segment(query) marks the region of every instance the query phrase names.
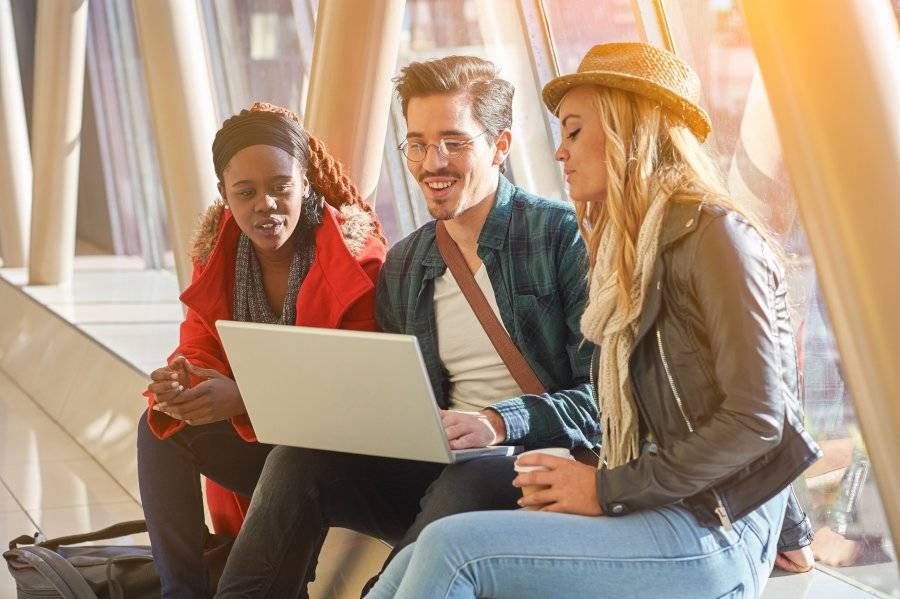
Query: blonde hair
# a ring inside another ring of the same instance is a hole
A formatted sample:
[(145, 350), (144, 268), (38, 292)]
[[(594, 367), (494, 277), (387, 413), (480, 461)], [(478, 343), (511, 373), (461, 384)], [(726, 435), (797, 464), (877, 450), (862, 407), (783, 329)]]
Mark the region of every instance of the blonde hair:
[(636, 246), (640, 230), (650, 206), (658, 199), (668, 202), (701, 201), (705, 204), (740, 213), (763, 237), (778, 255), (778, 246), (771, 243), (771, 237), (762, 223), (747, 210), (735, 204), (730, 198), (714, 162), (688, 127), (661, 109), (659, 105), (639, 95), (609, 87), (591, 86), (593, 105), (599, 115), (605, 135), (607, 194), (603, 201), (576, 202), (576, 214), (589, 250), (591, 270), (595, 267), (600, 241), (607, 227), (614, 227), (621, 236), (621, 243), (616, 249), (614, 262), (617, 273), (618, 300), (621, 307), (628, 307), (636, 261)]

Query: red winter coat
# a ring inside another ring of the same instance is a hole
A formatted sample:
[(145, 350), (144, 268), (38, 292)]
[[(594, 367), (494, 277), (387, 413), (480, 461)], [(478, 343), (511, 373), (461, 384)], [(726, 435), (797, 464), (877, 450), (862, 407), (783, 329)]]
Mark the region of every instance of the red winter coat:
[[(385, 244), (374, 235), (373, 216), (356, 206), (345, 206), (339, 211), (326, 204), (322, 223), (317, 229), (314, 261), (299, 291), (296, 306), (296, 325), (361, 330), (376, 330), (374, 315), (375, 283), (386, 254)], [(193, 247), (194, 268), (191, 285), (179, 296), (188, 312), (180, 328), (180, 343), (169, 359), (180, 353), (196, 366), (213, 369), (234, 378), (215, 326), (216, 320), (231, 320), (235, 261), (240, 231), (230, 212), (219, 203), (208, 210), (201, 222)], [(245, 498), (207, 481), (207, 502), (216, 532), (236, 536), (246, 512), (247, 502)], [(151, 409), (147, 412), (150, 429), (162, 440), (185, 428), (186, 423)], [(256, 439), (249, 417), (245, 414), (230, 419), (240, 438), (254, 443)], [(153, 393), (145, 392), (151, 408), (157, 402)], [(191, 384), (198, 384), (203, 379), (194, 379)], [(292, 401), (287, 395), (283, 401)]]

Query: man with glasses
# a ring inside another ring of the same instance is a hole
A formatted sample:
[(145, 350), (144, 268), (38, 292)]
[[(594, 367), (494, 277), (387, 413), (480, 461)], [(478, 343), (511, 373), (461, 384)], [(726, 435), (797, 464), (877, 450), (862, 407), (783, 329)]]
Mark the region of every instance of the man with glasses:
[[(423, 194), (433, 220), (396, 244), (389, 253), (377, 285), (376, 318), (383, 331), (417, 336), (451, 449), (477, 448), (496, 444), (590, 450), (598, 441), (598, 416), (589, 381), (590, 344), (584, 342), (578, 326), (586, 299), (587, 257), (573, 210), (567, 205), (538, 198), (513, 185), (501, 174), (511, 143), (513, 85), (498, 77), (494, 64), (478, 58), (454, 56), (406, 66), (395, 81), (408, 131), (400, 149)], [(222, 579), (219, 596), (306, 596), (306, 584), (313, 579), (318, 554), (329, 526), (348, 528), (389, 541), (396, 552), (413, 541), (427, 524), (447, 515), (469, 511), (517, 508), (520, 491), (512, 486), (514, 457), (486, 457), (447, 466), (427, 463), (278, 446), (270, 453), (249, 512)], [(475, 316), (436, 246), (436, 221), (442, 221), (496, 315), (548, 393), (525, 394), (513, 378)]]

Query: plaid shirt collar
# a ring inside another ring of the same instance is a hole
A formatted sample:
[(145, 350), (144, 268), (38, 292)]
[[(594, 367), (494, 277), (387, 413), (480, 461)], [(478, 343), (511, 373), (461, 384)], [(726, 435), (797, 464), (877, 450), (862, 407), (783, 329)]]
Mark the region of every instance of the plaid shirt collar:
[[(478, 255), (483, 258), (486, 249), (499, 250), (504, 248), (508, 239), (508, 234), (512, 212), (512, 200), (517, 190), (508, 179), (500, 174), (492, 208), (485, 222), (479, 237), (478, 246)], [(435, 222), (431, 221), (423, 232), (423, 243), (428, 243), (428, 250), (423, 253), (422, 264), (427, 267), (425, 278), (430, 279), (442, 275), (446, 267), (435, 240)]]

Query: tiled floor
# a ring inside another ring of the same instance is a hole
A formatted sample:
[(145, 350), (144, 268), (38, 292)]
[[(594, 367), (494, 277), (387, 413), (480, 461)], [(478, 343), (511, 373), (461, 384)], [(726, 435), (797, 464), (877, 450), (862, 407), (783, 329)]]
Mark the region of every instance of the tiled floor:
[[(131, 494), (31, 398), (4, 370), (0, 369), (0, 546), (19, 535), (40, 531), (48, 538), (99, 529), (114, 523), (142, 517), (142, 510)], [(26, 287), (24, 270), (0, 269), (0, 276), (20, 286), (24, 292), (145, 373), (157, 367), (176, 344), (181, 312), (176, 278), (168, 271), (145, 271), (139, 259), (98, 256), (76, 257), (76, 277), (70, 285), (47, 287)], [(851, 599), (872, 597), (821, 570), (809, 574), (772, 577), (764, 594), (764, 599)], [(0, 599), (16, 597), (13, 580), (0, 571)], [(71, 426), (79, 417), (79, 412), (60, 408), (57, 418)], [(103, 421), (104, 438), (120, 438), (110, 423)], [(334, 573), (322, 572), (338, 579), (345, 574), (344, 564), (336, 563)], [(125, 543), (147, 543), (146, 534), (137, 538), (121, 539)], [(92, 434), (77, 436), (93, 451)], [(131, 420), (127, 419), (116, 426), (128, 426)], [(121, 458), (131, 460), (125, 449)]]
[(149, 372), (159, 366), (177, 344), (179, 324), (183, 317), (177, 280), (173, 272), (144, 270), (141, 260), (129, 257), (105, 256), (76, 256), (75, 261), (76, 274), (71, 283), (65, 285), (43, 286), (26, 286), (27, 274), (24, 269), (2, 269), (2, 276), (19, 287), (31, 297), (83, 331), (143, 372)]
[[(39, 531), (47, 538), (91, 531), (124, 521), (144, 518), (140, 506), (124, 487), (58, 424), (4, 371), (0, 369), (0, 545), (5, 549), (9, 539)], [(0, 275), (19, 286), (27, 294), (145, 373), (159, 366), (175, 346), (182, 312), (178, 298), (177, 280), (171, 272), (143, 270), (143, 262), (132, 258), (93, 256), (77, 256), (75, 277), (69, 285), (37, 287), (25, 285), (27, 275), (23, 269), (3, 269)], [(0, 599), (16, 597), (13, 580), (5, 571), (5, 564), (0, 564)], [(146, 534), (117, 541), (132, 544), (149, 543)]]
[[(5, 549), (7, 542), (20, 535), (41, 531), (47, 538), (94, 530), (119, 522), (143, 517), (140, 505), (57, 424), (46, 415), (4, 372), (0, 372), (0, 542)], [(0, 577), (0, 599), (16, 597), (13, 579), (4, 572)], [(124, 543), (147, 543), (146, 534), (135, 538), (120, 539)]]

